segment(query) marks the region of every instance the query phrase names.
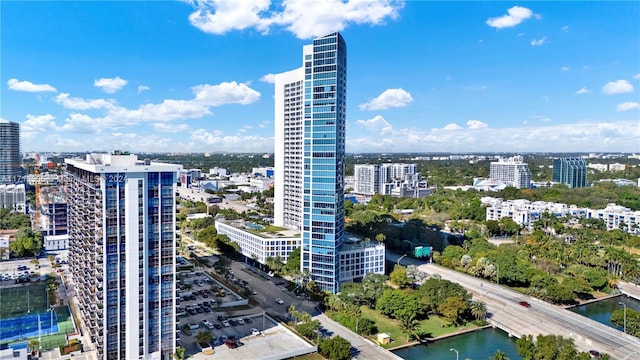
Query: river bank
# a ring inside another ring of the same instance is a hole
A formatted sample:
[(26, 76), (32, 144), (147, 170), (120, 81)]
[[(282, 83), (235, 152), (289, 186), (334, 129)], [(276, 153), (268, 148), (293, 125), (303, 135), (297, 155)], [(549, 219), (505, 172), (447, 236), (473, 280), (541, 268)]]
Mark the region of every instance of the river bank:
[(457, 336), (482, 330), (493, 327), (489, 324), (483, 326), (471, 329), (466, 329), (446, 334), (432, 338), (414, 341), (396, 347), (388, 348), (389, 351), (394, 351), (403, 349), (415, 346), (434, 342), (440, 340)]

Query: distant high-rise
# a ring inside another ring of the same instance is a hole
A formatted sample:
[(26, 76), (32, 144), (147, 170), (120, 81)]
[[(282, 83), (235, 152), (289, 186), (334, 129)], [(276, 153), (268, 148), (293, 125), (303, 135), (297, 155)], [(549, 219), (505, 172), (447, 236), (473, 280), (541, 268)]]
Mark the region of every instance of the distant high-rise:
[(381, 187), (382, 183), (380, 173), (381, 172), (380, 165), (362, 164), (355, 164), (354, 169), (355, 187), (353, 191), (355, 194), (372, 195), (381, 193)]
[(182, 166), (138, 160), (135, 155), (88, 154), (85, 159), (65, 159), (68, 209), (69, 263), (79, 303), (80, 315), (98, 351), (99, 359), (170, 359), (175, 349), (175, 281), (175, 225), (175, 198), (177, 175)]
[(586, 162), (580, 158), (561, 158), (553, 160), (552, 181), (564, 184), (571, 188), (587, 187), (587, 169)]
[(20, 141), (20, 136), (19, 123), (8, 121), (0, 118), (0, 184), (18, 183), (22, 174), (21, 164)]
[(338, 32), (313, 39), (313, 44), (303, 46), (302, 67), (275, 76), (275, 122), (276, 126), (275, 173), (275, 224), (291, 228), (299, 228), (302, 232), (301, 270), (310, 274), (312, 280), (323, 290), (335, 293), (339, 290), (338, 256), (337, 252), (343, 240), (344, 224), (344, 169), (345, 147), (347, 51), (345, 41)]
[(512, 186), (519, 189), (524, 188), (531, 188), (531, 173), (528, 164), (524, 163), (522, 156), (515, 156), (505, 160), (501, 159), (499, 161), (490, 163), (490, 179), (497, 179), (502, 181), (509, 186)]

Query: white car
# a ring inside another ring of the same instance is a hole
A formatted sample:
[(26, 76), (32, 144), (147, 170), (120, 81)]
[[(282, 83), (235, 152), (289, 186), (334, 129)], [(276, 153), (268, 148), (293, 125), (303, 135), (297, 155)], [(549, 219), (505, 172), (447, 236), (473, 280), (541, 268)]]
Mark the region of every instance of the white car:
[(254, 328), (252, 328), (251, 331), (252, 335), (260, 335), (260, 331), (258, 329)]
[(279, 304), (283, 304), (284, 302), (282, 299), (278, 298), (277, 298), (276, 297), (275, 302)]
[(230, 323), (226, 320), (224, 320), (220, 323), (225, 327), (230, 327)]
[(239, 325), (241, 325), (245, 324), (245, 323), (244, 319), (240, 318), (236, 319), (236, 321), (237, 321)]
[(206, 319), (202, 321), (203, 326), (210, 330), (213, 330), (214, 328), (213, 324), (207, 320)]

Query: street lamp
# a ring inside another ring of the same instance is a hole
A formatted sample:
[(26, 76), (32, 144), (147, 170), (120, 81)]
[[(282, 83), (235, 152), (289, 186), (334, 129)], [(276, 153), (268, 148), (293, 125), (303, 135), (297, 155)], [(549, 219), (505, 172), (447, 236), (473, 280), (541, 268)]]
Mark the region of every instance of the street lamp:
[(401, 260), (408, 255), (406, 254), (403, 255), (398, 259), (397, 264), (399, 265)]
[(454, 349), (456, 348), (451, 348), (450, 351), (454, 351), (456, 354), (456, 360), (459, 360), (459, 354), (458, 350)]
[(623, 321), (624, 326), (623, 324), (624, 333), (626, 333), (626, 304), (620, 301), (618, 304), (623, 306), (624, 310), (624, 315)]

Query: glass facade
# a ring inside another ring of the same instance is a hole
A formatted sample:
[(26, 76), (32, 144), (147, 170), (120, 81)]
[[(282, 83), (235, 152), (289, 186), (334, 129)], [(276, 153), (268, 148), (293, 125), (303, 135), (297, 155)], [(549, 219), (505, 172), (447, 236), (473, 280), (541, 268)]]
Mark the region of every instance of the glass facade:
[(346, 61), (347, 51), (345, 42), (339, 33), (335, 33), (314, 39), (312, 47), (305, 47), (304, 62), (303, 170), (302, 239), (302, 250), (301, 269), (303, 273), (308, 273), (311, 279), (323, 290), (336, 293), (339, 287), (338, 260), (338, 248), (342, 243), (344, 228), (344, 186), (345, 129), (346, 117)]
[(552, 181), (564, 184), (571, 188), (587, 187), (587, 169), (586, 162), (580, 158), (562, 158), (558, 159), (554, 159), (553, 164)]

